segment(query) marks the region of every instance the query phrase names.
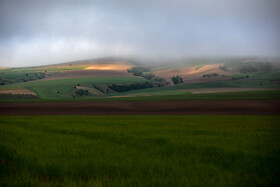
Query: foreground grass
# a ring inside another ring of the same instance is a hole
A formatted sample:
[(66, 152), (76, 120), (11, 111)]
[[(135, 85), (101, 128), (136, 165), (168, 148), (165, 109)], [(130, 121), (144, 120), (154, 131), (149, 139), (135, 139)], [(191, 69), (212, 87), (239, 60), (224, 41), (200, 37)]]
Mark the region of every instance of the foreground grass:
[(35, 116), (31, 117), (1, 116), (0, 121), (0, 186), (119, 186), (259, 186), (280, 185), (279, 175), (280, 171), (280, 135), (279, 117), (251, 116)]

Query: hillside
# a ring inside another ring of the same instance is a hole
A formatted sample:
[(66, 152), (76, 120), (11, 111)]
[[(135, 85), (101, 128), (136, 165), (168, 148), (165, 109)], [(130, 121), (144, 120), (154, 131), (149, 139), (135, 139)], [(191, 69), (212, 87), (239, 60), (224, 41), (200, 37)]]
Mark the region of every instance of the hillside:
[(126, 97), (135, 98), (140, 96), (154, 98), (161, 96), (178, 96), (178, 98), (196, 94), (223, 93), (230, 92), (267, 91), (267, 93), (275, 92), (279, 92), (280, 84), (280, 71), (277, 63), (268, 61), (236, 59), (232, 60), (205, 60), (185, 61), (178, 63), (174, 62), (166, 65), (152, 65), (148, 63), (141, 65), (135, 61), (125, 59), (109, 58), (98, 59), (70, 62), (45, 66), (20, 68), (4, 68), (0, 69), (0, 100), (5, 101), (9, 100), (42, 99), (66, 100), (81, 99), (104, 99), (113, 98), (118, 99)]

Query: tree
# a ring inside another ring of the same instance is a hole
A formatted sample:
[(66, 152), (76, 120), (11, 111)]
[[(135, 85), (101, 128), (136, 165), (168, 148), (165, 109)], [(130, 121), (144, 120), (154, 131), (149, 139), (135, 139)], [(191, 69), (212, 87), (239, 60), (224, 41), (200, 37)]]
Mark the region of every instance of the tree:
[(182, 77), (178, 76), (173, 76), (171, 79), (173, 83), (173, 84), (177, 85), (175, 84), (183, 83), (183, 81)]
[(144, 72), (148, 72), (151, 71), (147, 68), (143, 67), (132, 67), (129, 69), (127, 69), (128, 74), (129, 73), (133, 73), (134, 76), (143, 76), (144, 74)]

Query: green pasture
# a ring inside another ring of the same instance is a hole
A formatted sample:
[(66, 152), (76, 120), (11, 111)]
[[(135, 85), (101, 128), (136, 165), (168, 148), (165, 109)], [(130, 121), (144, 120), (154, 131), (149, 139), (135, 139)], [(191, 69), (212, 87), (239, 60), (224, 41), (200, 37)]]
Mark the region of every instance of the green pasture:
[[(171, 100), (200, 99), (220, 99), (272, 99), (279, 97), (279, 93), (276, 91), (237, 93), (202, 94), (191, 94), (186, 91), (188, 89), (211, 88), (271, 88), (275, 89), (280, 88), (280, 84), (275, 81), (279, 81), (280, 75), (279, 70), (268, 72), (248, 73), (249, 78), (241, 78), (237, 80), (232, 80), (231, 77), (237, 78), (246, 76), (247, 74), (239, 74), (228, 76), (228, 80), (213, 82), (207, 82), (191, 84), (184, 84), (168, 86), (157, 88), (153, 88), (137, 90), (127, 92), (104, 94), (91, 94), (77, 98), (80, 100), (99, 100), (109, 96), (117, 96), (134, 95), (140, 98), (124, 98), (124, 100), (162, 100), (167, 99)], [(92, 84), (127, 84), (139, 82), (150, 81), (141, 77), (100, 77), (82, 78), (47, 80), (42, 79), (35, 81), (29, 81), (37, 79), (35, 73), (42, 72), (48, 74), (57, 73), (62, 70), (76, 70), (85, 68), (85, 66), (77, 65), (69, 66), (68, 64), (64, 66), (44, 66), (40, 67), (18, 68), (0, 69), (0, 82), (7, 85), (0, 85), (0, 90), (19, 89), (26, 88), (36, 93), (38, 97), (45, 100), (50, 99), (62, 100), (73, 99), (75, 92), (74, 86), (80, 84), (82, 87), (92, 89)], [(186, 62), (181, 64), (177, 64), (170, 66), (162, 66), (158, 68), (192, 67), (196, 67), (196, 71), (205, 64), (218, 63), (215, 59), (206, 60), (201, 59), (197, 59), (190, 62)], [(0, 101), (18, 100), (12, 95), (10, 100), (8, 96), (0, 96)], [(231, 62), (233, 61), (229, 59), (226, 63), (234, 67), (238, 67), (242, 65), (242, 63)], [(25, 97), (18, 97), (21, 101)], [(33, 99), (31, 96), (28, 100)], [(204, 79), (207, 81), (208, 77)], [(14, 84), (8, 84), (9, 82)]]
[(273, 71), (275, 72), (262, 73), (250, 74), (251, 79), (252, 78), (263, 79), (275, 81), (280, 80), (280, 71)]
[(280, 135), (279, 116), (161, 116), (34, 116), (30, 117), (16, 116), (0, 116), (0, 186), (216, 186), (280, 186), (279, 176), (280, 170)]
[[(128, 92), (123, 93), (113, 94), (111, 95), (134, 95), (132, 94), (139, 95), (146, 95), (153, 96), (164, 95), (168, 96), (173, 95), (184, 95), (188, 94), (187, 97), (195, 98), (198, 97), (203, 97), (209, 95), (212, 99), (216, 94), (216, 93), (212, 94), (191, 94), (191, 97), (189, 91), (188, 93), (188, 89), (214, 88), (265, 88), (280, 89), (280, 85), (272, 82), (266, 81), (251, 80), (251, 81), (236, 80), (236, 81), (231, 80), (229, 81), (209, 82), (190, 84), (184, 84), (172, 86), (152, 88), (149, 88), (140, 90), (136, 90)], [(257, 91), (243, 92), (221, 93), (217, 93), (217, 99), (219, 99), (220, 96), (225, 95), (228, 99), (228, 96), (232, 96), (236, 98), (237, 98), (243, 95), (249, 95), (254, 97), (254, 94), (256, 94), (256, 97), (263, 96), (267, 95), (268, 96), (274, 93), (276, 93), (280, 94), (279, 91), (272, 90), (270, 91)], [(259, 84), (261, 81), (262, 85)], [(280, 95), (277, 96), (280, 98)], [(177, 96), (180, 97), (182, 96)]]
[(20, 87), (26, 87), (55, 86), (73, 86), (77, 84), (83, 85), (100, 84), (125, 84), (138, 82), (149, 81), (145, 79), (140, 77), (89, 77), (87, 78), (76, 78), (66, 79), (46, 80), (34, 81), (21, 83), (17, 83), (8, 85), (4, 85), (0, 87), (0, 89), (3, 88), (3, 89), (7, 88)]
[(148, 92), (142, 94), (136, 95), (133, 97), (107, 97), (91, 99), (88, 98), (83, 100), (93, 101), (94, 100), (100, 100), (121, 101), (142, 101), (163, 100), (279, 100), (280, 98), (280, 90), (274, 90), (256, 91), (236, 92), (214, 93), (192, 94), (190, 92), (186, 91), (180, 91), (180, 89), (177, 93), (175, 89), (174, 91), (153, 92), (148, 93)]
[(15, 83), (26, 82), (36, 80), (38, 79), (35, 74), (43, 73), (48, 76), (53, 74), (58, 73), (61, 71), (68, 70), (80, 70), (85, 68), (87, 66), (44, 66), (40, 67), (30, 67), (18, 68), (0, 69), (0, 82), (8, 83)]
[[(62, 101), (60, 102), (69, 101), (95, 101), (99, 100), (108, 101), (141, 101), (164, 100), (280, 100), (280, 90), (251, 91), (241, 92), (234, 92), (216, 93), (194, 94), (189, 93), (191, 92), (183, 91), (170, 90), (159, 92), (161, 91), (151, 92), (135, 93), (135, 96), (126, 97), (122, 97), (125, 95), (111, 95), (107, 96), (103, 95), (91, 97), (69, 98), (64, 97), (59, 95), (56, 90), (48, 90), (48, 87), (39, 94), (46, 98), (41, 99), (37, 97), (26, 96), (8, 95), (0, 94), (0, 102), (41, 102)], [(69, 91), (67, 86), (65, 94)], [(49, 95), (53, 95), (53, 98), (49, 97)], [(62, 88), (59, 89), (62, 90)]]
[(93, 84), (127, 84), (131, 83), (149, 81), (147, 80), (142, 78), (134, 77), (91, 77), (87, 78), (78, 78), (68, 79), (48, 80), (34, 81), (21, 83), (17, 83), (13, 84), (0, 86), (0, 90), (15, 89), (26, 88), (30, 90), (35, 92), (38, 96), (39, 97), (43, 99), (58, 99), (70, 97), (71, 93), (74, 89), (73, 87), (77, 85), (86, 86), (92, 87)]
[(23, 71), (10, 72), (6, 70), (1, 72), (0, 73), (0, 80), (1, 84), (3, 82), (6, 84), (10, 84), (14, 83), (25, 82), (35, 80), (39, 79), (36, 77), (36, 73), (39, 73), (37, 72), (21, 72)]
[(280, 88), (280, 85), (270, 80), (265, 79), (261, 79), (260, 78), (256, 79), (250, 79), (230, 80), (221, 82), (229, 87), (233, 87), (250, 88)]

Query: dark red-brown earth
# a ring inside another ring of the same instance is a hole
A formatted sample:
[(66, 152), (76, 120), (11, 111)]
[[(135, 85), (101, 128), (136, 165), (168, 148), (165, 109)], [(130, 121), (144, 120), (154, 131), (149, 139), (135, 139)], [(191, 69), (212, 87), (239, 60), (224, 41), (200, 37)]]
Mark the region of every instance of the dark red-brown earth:
[(153, 115), (225, 115), (280, 115), (280, 100), (193, 100), (191, 101), (136, 101), (132, 102), (126, 101), (102, 101), (80, 102), (47, 102), (25, 103), (0, 103), (0, 115)]

